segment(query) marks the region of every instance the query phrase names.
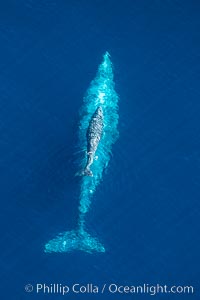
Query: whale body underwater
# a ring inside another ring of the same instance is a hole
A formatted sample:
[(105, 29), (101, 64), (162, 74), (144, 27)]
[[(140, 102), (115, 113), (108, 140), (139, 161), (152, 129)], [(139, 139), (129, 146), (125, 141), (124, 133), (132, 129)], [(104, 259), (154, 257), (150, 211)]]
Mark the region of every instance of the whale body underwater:
[(93, 176), (93, 174), (91, 170), (90, 171), (90, 166), (91, 166), (94, 160), (96, 151), (98, 147), (102, 135), (103, 129), (103, 110), (101, 106), (99, 106), (94, 113), (90, 121), (87, 132), (87, 162), (85, 167), (83, 171), (81, 171), (80, 175), (87, 176)]
[(81, 175), (78, 186), (79, 190), (79, 199), (77, 223), (74, 229), (65, 231), (59, 233), (45, 244), (44, 249), (45, 253), (60, 252), (70, 252), (75, 250), (82, 251), (89, 253), (103, 253), (106, 251), (104, 246), (95, 234), (91, 235), (88, 231), (87, 220), (87, 215), (90, 210), (95, 191), (102, 179), (104, 171), (107, 167), (112, 153), (112, 146), (119, 137), (118, 126), (118, 120), (119, 116), (118, 111), (118, 95), (115, 89), (113, 70), (110, 54), (107, 52), (103, 55), (103, 59), (99, 66), (95, 77), (90, 84), (83, 99), (83, 104), (79, 111), (80, 117), (78, 135), (78, 140), (79, 154), (75, 162), (79, 171), (76, 175)]

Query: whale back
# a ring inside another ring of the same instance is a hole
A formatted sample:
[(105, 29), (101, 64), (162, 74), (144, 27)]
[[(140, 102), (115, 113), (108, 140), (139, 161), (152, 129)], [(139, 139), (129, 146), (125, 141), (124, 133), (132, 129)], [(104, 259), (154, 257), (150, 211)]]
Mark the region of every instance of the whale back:
[(103, 129), (103, 110), (101, 106), (99, 106), (94, 113), (90, 121), (89, 126), (87, 132), (87, 137), (89, 144), (91, 141), (91, 139), (97, 139), (99, 141), (101, 137)]

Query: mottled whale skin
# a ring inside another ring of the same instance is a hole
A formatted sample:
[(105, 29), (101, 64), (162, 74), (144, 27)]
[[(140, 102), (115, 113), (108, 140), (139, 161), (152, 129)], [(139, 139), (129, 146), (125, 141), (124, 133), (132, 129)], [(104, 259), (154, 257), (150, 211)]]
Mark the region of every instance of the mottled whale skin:
[(102, 135), (103, 129), (103, 110), (101, 106), (99, 106), (94, 113), (90, 121), (89, 126), (87, 132), (87, 162), (85, 167), (81, 175), (89, 176), (93, 176), (93, 174), (91, 170), (90, 171), (90, 166), (92, 165), (95, 155), (95, 153), (97, 149)]

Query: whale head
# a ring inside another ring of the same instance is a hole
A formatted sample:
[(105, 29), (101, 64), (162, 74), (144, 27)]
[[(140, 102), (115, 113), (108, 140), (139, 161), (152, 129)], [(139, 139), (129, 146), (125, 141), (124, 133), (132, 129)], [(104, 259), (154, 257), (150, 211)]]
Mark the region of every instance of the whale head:
[(103, 110), (101, 106), (99, 106), (96, 111), (97, 115), (104, 117), (103, 116)]

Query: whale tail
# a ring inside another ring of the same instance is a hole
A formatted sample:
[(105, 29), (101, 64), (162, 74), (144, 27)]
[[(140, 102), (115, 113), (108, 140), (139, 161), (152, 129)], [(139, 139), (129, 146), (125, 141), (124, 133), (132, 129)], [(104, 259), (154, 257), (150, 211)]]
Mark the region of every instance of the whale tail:
[(93, 174), (89, 167), (87, 167), (82, 170), (76, 173), (75, 176), (91, 176), (92, 178)]
[(105, 252), (105, 249), (103, 245), (99, 242), (97, 238), (93, 237), (84, 230), (82, 229), (78, 229), (80, 230), (74, 230), (65, 232), (60, 234), (55, 238), (51, 240), (45, 245), (45, 249), (44, 251), (49, 253), (54, 252), (70, 252), (74, 250), (80, 250), (88, 253), (99, 252)]

